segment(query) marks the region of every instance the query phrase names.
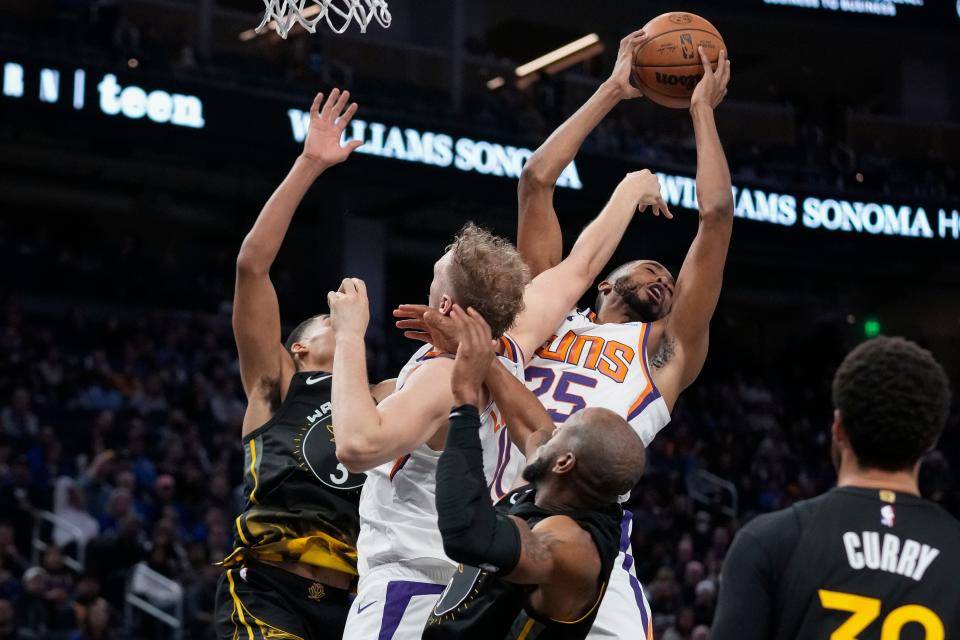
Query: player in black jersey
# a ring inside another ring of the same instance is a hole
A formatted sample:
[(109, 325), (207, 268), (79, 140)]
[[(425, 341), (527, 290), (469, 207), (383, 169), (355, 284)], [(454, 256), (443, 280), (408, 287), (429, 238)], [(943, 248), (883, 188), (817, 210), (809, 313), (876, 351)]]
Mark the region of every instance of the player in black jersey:
[(426, 640), (459, 639), (573, 640), (585, 638), (594, 620), (620, 546), (622, 512), (617, 499), (637, 482), (644, 466), (644, 448), (625, 420), (607, 409), (586, 409), (578, 414), (557, 430), (540, 402), (513, 376), (497, 376), (490, 391), (498, 401), (505, 400), (504, 422), (520, 421), (545, 426), (528, 439), (523, 478), (531, 484), (512, 491), (494, 507), (490, 501), (483, 472), (478, 405), (481, 386), (487, 379), (495, 348), (490, 329), (479, 313), (454, 307), (451, 315), (460, 340), (450, 385), (457, 405), (451, 412), (446, 444), (438, 465), (436, 502), (444, 549), (450, 558), (462, 563), (436, 605), (422, 635)]
[(838, 470), (838, 487), (817, 498), (800, 502), (790, 508), (754, 519), (738, 533), (724, 565), (717, 613), (712, 635), (715, 640), (737, 640), (829, 638), (833, 640), (939, 640), (957, 635), (960, 625), (960, 522), (919, 496), (918, 477), (921, 457), (936, 444), (945, 422), (950, 398), (947, 376), (929, 352), (902, 338), (878, 338), (854, 348), (841, 365), (833, 381), (834, 416), (831, 451)]
[[(243, 427), (246, 508), (233, 525), (237, 548), (221, 563), (227, 568), (218, 585), (215, 616), (219, 639), (304, 638), (340, 638), (349, 608), (349, 593), (357, 576), (355, 544), (359, 528), (357, 505), (364, 475), (351, 473), (336, 461), (332, 432), (331, 383), (334, 346), (329, 316), (314, 316), (294, 328), (285, 345), (280, 343), (281, 325), (278, 299), (268, 274), (296, 209), (311, 184), (327, 169), (345, 160), (360, 143), (354, 140), (341, 147), (341, 136), (358, 107), (349, 103), (349, 93), (334, 89), (321, 110), (322, 93), (313, 102), (304, 150), (281, 185), (269, 199), (243, 243), (238, 258), (232, 323), (238, 348), (242, 382), (248, 401)], [(376, 399), (391, 392), (391, 380), (372, 389)]]

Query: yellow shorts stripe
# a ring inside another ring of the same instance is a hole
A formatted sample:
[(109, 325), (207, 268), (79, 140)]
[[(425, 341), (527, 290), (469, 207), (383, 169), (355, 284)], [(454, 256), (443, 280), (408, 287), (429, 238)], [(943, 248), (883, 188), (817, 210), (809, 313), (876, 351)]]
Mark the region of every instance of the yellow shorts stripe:
[(234, 603), (234, 611), (237, 617), (244, 626), (247, 632), (248, 640), (254, 640), (254, 635), (253, 630), (250, 625), (246, 622), (242, 603), (236, 593), (234, 580), (233, 577), (233, 570), (227, 570), (227, 576), (231, 597)]

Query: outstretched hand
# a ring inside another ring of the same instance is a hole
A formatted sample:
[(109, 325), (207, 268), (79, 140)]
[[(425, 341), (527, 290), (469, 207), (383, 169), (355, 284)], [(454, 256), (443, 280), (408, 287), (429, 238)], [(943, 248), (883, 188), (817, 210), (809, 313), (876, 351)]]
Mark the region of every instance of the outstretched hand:
[(341, 146), (342, 136), (359, 106), (355, 103), (348, 104), (351, 93), (334, 88), (324, 104), (322, 92), (317, 94), (310, 108), (310, 119), (302, 156), (324, 169), (345, 161), (353, 151), (363, 144), (361, 140), (352, 140)]
[(621, 40), (615, 65), (608, 82), (612, 83), (618, 91), (621, 100), (637, 98), (643, 95), (641, 91), (632, 84), (631, 80), (635, 54), (638, 48), (642, 46), (649, 40), (644, 31), (640, 29), (629, 34)]
[(713, 110), (719, 105), (727, 94), (727, 88), (730, 78), (730, 62), (727, 58), (725, 50), (721, 50), (718, 57), (716, 70), (715, 71), (701, 45), (698, 49), (704, 70), (704, 75), (698, 83), (691, 97), (691, 110), (697, 106), (706, 106)]
[(457, 336), (459, 344), (457, 349), (455, 363), (451, 378), (451, 390), (458, 405), (464, 404), (479, 405), (482, 384), (495, 357), (496, 342), (492, 337), (490, 327), (482, 316), (471, 307), (464, 311), (459, 305), (454, 305), (449, 318)]
[(659, 177), (646, 169), (640, 171), (628, 173), (618, 186), (615, 192), (626, 194), (635, 204), (642, 213), (648, 207), (652, 207), (654, 215), (658, 216), (662, 213), (667, 219), (672, 219), (673, 215), (662, 197), (661, 193)]

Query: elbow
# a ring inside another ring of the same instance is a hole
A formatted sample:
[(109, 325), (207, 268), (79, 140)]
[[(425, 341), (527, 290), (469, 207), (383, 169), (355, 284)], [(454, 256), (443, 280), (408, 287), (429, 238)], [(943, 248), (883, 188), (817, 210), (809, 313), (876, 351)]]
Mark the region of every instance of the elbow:
[(360, 443), (350, 442), (340, 442), (338, 441), (336, 445), (336, 456), (338, 461), (351, 473), (364, 473), (370, 470), (377, 465), (370, 462), (372, 458), (369, 447), (364, 447)]
[(723, 224), (728, 224), (732, 223), (734, 216), (734, 203), (731, 197), (730, 199), (722, 199), (715, 201), (709, 201), (700, 203), (700, 217), (702, 222), (712, 224), (716, 223)]
[(548, 173), (536, 156), (534, 156), (525, 164), (522, 170), (519, 182), (518, 190), (521, 195), (553, 190), (556, 183), (556, 179)]
[(270, 265), (270, 261), (265, 259), (257, 247), (245, 241), (241, 247), (237, 257), (236, 266), (238, 274), (247, 275), (265, 275), (269, 273)]

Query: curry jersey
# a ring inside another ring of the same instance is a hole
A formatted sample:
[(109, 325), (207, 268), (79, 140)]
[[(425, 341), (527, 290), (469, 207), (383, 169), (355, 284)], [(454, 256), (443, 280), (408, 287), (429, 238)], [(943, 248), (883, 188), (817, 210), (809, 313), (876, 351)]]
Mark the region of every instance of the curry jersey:
[(787, 509), (755, 518), (739, 532), (725, 560), (713, 638), (728, 639), (859, 638), (863, 640), (929, 640), (955, 637), (960, 626), (960, 523), (933, 503), (914, 495), (880, 489), (840, 487), (814, 499), (799, 502)]
[(237, 565), (249, 558), (275, 562), (297, 562), (357, 575), (356, 542), (359, 530), (358, 502), (365, 475), (351, 473), (337, 461), (332, 427), (331, 374), (320, 372), (298, 372), (292, 377), (287, 395), (276, 414), (266, 423), (243, 438), (246, 507), (234, 522), (235, 550), (221, 563), (226, 566)]
[(598, 592), (592, 606), (577, 620), (557, 621), (538, 614), (528, 604), (530, 585), (514, 584), (479, 568), (461, 565), (434, 607), (423, 633), (423, 640), (461, 639), (466, 640), (581, 640), (587, 637), (595, 618), (618, 552), (621, 530), (622, 509), (616, 503), (601, 509), (551, 512), (535, 505), (535, 490), (527, 485), (515, 491), (497, 505), (497, 511), (524, 519), (531, 528), (543, 519), (560, 514), (568, 516), (590, 535), (600, 556), (601, 566), (597, 579)]
[(568, 314), (556, 333), (537, 350), (526, 368), (526, 384), (545, 407), (555, 423), (562, 424), (573, 414), (589, 406), (607, 408), (624, 417), (646, 446), (670, 420), (668, 408), (652, 380), (647, 354), (647, 343), (651, 324), (641, 322), (597, 324), (593, 312), (574, 310)]
[[(361, 574), (383, 564), (419, 559), (431, 559), (447, 562), (438, 528), (435, 504), (435, 475), (440, 453), (423, 444), (410, 453), (370, 471), (362, 492), (360, 503), (361, 530), (358, 543)], [(483, 451), (484, 469), (492, 501), (496, 502), (508, 492), (522, 469), (524, 459), (518, 448), (513, 445), (495, 404), (491, 401), (482, 413), (480, 434)], [(398, 375), (396, 389), (400, 390), (413, 372), (430, 359), (453, 356), (436, 350), (430, 345), (426, 345), (414, 354)], [(523, 359), (517, 344), (505, 335), (501, 340), (503, 351), (497, 360), (519, 379), (523, 381)]]

